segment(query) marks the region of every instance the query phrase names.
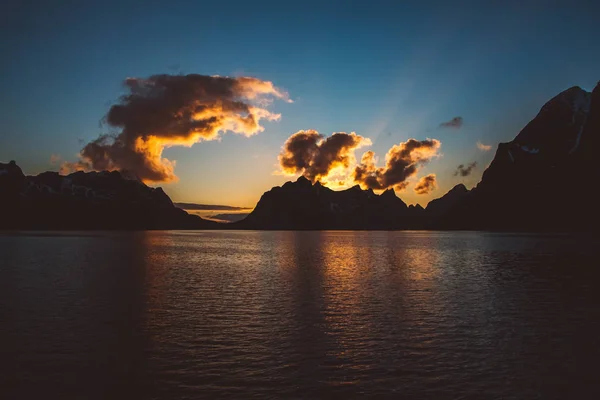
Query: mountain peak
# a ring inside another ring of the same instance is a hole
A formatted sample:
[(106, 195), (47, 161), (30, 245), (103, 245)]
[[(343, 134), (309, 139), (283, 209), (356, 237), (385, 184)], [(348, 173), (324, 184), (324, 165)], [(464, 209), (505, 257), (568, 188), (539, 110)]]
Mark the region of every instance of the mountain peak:
[(417, 203), (418, 204), (412, 204), (408, 206), (408, 209), (413, 210), (411, 211), (416, 211), (420, 212), (425, 210), (421, 205)]
[(388, 188), (390, 189), (386, 189), (380, 196), (385, 197), (397, 197), (393, 188)]
[(457, 192), (459, 193), (463, 192), (468, 192), (468, 190), (464, 184), (460, 183), (456, 185), (447, 193), (453, 192)]
[(136, 173), (130, 170), (124, 169), (118, 171), (123, 179), (130, 180), (132, 180), (142, 182), (142, 181)]
[(446, 213), (458, 206), (462, 201), (469, 193), (469, 190), (461, 183), (456, 185), (449, 191), (446, 194), (439, 198), (431, 200), (427, 205), (425, 209), (431, 214), (438, 214), (438, 215)]
[(550, 110), (554, 110), (563, 108), (566, 106), (574, 112), (582, 111), (586, 113), (589, 109), (591, 93), (578, 86), (573, 86), (563, 91), (551, 99), (542, 107), (541, 111)]
[(571, 92), (587, 92), (579, 86), (575, 85), (563, 91), (562, 93)]
[(294, 182), (301, 187), (312, 187), (312, 183), (309, 179), (302, 175)]
[(21, 177), (25, 177), (21, 169), (16, 163), (13, 159), (8, 163), (1, 163), (0, 161), (0, 175), (13, 175)]
[(589, 92), (588, 92), (579, 86), (573, 86), (569, 88), (564, 90), (556, 96), (554, 97), (564, 97), (571, 98), (587, 94), (589, 94)]

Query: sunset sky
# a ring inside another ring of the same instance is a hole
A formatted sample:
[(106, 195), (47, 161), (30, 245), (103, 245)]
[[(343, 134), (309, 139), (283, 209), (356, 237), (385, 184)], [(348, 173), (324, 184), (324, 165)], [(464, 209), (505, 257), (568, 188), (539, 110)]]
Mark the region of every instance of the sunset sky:
[[(352, 139), (347, 161), (348, 180), (365, 152), (373, 151), (376, 169), (383, 167), (389, 149), (405, 149), (410, 137), (421, 143), (414, 174), (403, 175), (398, 194), (405, 202), (426, 204), (462, 181), (469, 188), (477, 183), (500, 142), (511, 140), (549, 98), (576, 84), (590, 92), (600, 78), (600, 53), (597, 41), (600, 36), (600, 7), (592, 2), (521, 1), (491, 2), (425, 2), (405, 7), (391, 2), (267, 2), (166, 2), (103, 1), (96, 4), (75, 1), (39, 2), (10, 0), (0, 7), (1, 103), (0, 163), (15, 159), (27, 174), (60, 169), (62, 165), (81, 165), (80, 151), (101, 134), (123, 132), (101, 121), (127, 90), (123, 82), (135, 86), (157, 74), (180, 75), (195, 74), (236, 78), (220, 82), (232, 92), (210, 104), (212, 114), (228, 109), (226, 104), (237, 105), (240, 98), (260, 117), (256, 124), (241, 126), (237, 115), (228, 114), (224, 122), (191, 138), (187, 147), (168, 142), (161, 156), (175, 163), (172, 182), (157, 183), (176, 201), (253, 207), (263, 192), (298, 176), (285, 176), (278, 158), (286, 141), (298, 131), (315, 131), (327, 138), (335, 132), (356, 133), (361, 139)], [(168, 80), (167, 85), (213, 85), (202, 80)], [(434, 173), (436, 189), (426, 189)], [(388, 178), (383, 176), (375, 184), (382, 188)]]

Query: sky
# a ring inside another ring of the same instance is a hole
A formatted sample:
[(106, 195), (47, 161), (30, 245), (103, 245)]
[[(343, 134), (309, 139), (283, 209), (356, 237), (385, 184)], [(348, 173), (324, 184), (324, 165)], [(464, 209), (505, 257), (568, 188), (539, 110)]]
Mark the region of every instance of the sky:
[[(354, 132), (361, 137), (360, 146), (345, 148), (346, 182), (380, 190), (391, 186), (406, 203), (425, 205), (459, 183), (474, 187), (494, 155), (498, 143), (512, 140), (548, 99), (574, 85), (590, 91), (600, 79), (600, 52), (598, 48), (600, 6), (591, 1), (419, 2), (361, 2), (305, 1), (301, 2), (107, 1), (100, 2), (7, 0), (0, 5), (0, 121), (0, 163), (15, 159), (27, 175), (81, 165), (81, 150), (105, 133), (128, 135), (135, 130), (107, 123), (107, 114), (131, 88), (123, 82), (152, 82), (153, 75), (185, 76), (189, 74), (228, 77), (233, 94), (225, 100), (235, 103), (240, 98), (263, 118), (252, 128), (227, 129), (227, 123), (183, 146), (168, 142), (160, 156), (175, 162), (171, 181), (150, 183), (164, 188), (174, 201), (253, 207), (265, 191), (309, 170), (282, 167), (279, 156), (297, 131), (314, 131), (311, 157), (326, 156), (323, 145), (334, 132)], [(385, 169), (385, 155), (392, 149), (407, 150), (410, 138), (427, 145), (427, 153), (411, 153), (402, 160), (415, 168), (395, 176)], [(352, 179), (357, 164), (376, 176), (373, 181)], [(239, 77), (253, 77), (252, 90), (240, 85)], [(373, 151), (369, 166), (360, 162), (364, 152)], [(466, 169), (475, 162), (466, 177), (456, 171), (460, 164)], [(264, 82), (271, 82), (273, 90), (265, 89)], [(333, 178), (328, 185), (340, 187)]]

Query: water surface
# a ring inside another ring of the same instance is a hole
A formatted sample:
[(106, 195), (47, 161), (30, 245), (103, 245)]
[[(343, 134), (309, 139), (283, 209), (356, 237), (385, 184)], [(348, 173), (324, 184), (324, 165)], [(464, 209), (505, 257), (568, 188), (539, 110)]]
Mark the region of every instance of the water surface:
[(0, 235), (0, 398), (127, 399), (214, 398), (477, 398), (597, 398), (600, 394), (600, 310), (598, 239), (563, 235), (498, 234), (467, 232), (170, 232), (21, 233)]

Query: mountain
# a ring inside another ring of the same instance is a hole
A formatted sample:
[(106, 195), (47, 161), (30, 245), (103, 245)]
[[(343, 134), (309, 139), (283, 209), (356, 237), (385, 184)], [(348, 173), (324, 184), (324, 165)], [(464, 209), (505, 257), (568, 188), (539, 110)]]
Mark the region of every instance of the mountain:
[(243, 220), (227, 224), (220, 224), (190, 215), (176, 206), (160, 188), (151, 188), (124, 172), (77, 172), (63, 177), (53, 171), (26, 177), (16, 163), (0, 164), (0, 229), (286, 229), (462, 229), (552, 231), (578, 230), (597, 231), (600, 221), (600, 210), (595, 192), (600, 170), (595, 153), (600, 146), (600, 82), (591, 93), (575, 86), (549, 100), (512, 141), (499, 144), (493, 160), (485, 171), (480, 182), (471, 191), (460, 183), (439, 199), (432, 200), (425, 209), (419, 206), (408, 206), (390, 189), (378, 195), (371, 190), (362, 190), (358, 185), (345, 190), (335, 191), (302, 177), (265, 192), (253, 211)]
[(249, 215), (249, 213), (245, 212), (247, 213), (222, 213), (206, 216), (205, 218), (215, 221), (219, 222), (228, 223), (241, 221)]
[(430, 201), (427, 205), (424, 218), (422, 227), (437, 228), (456, 229), (465, 228), (460, 219), (452, 219), (450, 224), (447, 220), (462, 210), (464, 205), (471, 193), (463, 184), (458, 184), (442, 197)]
[[(446, 210), (437, 210), (436, 228), (457, 228), (503, 230), (595, 230), (600, 222), (594, 187), (600, 176), (600, 169), (594, 155), (600, 141), (600, 84), (590, 93), (578, 87), (567, 89), (547, 102), (533, 120), (525, 126), (511, 142), (499, 144), (494, 159), (484, 173), (479, 184), (468, 193), (463, 192), (462, 199)], [(438, 203), (435, 199), (429, 204), (435, 209)]]
[(238, 223), (232, 224), (241, 229), (296, 229), (307, 230), (330, 229), (405, 229), (414, 228), (418, 221), (418, 217), (422, 210), (414, 207), (410, 208), (390, 189), (377, 196), (372, 190), (363, 190), (357, 185), (346, 190), (334, 191), (318, 183), (313, 184), (306, 178), (301, 176), (294, 182), (287, 182), (281, 187), (275, 187), (263, 195), (253, 211), (243, 220)]
[(206, 211), (204, 210), (213, 211), (230, 211), (247, 210), (250, 208), (244, 207), (239, 207), (224, 205), (217, 205), (201, 204), (191, 203), (175, 202), (174, 205), (178, 208), (186, 210), (199, 210)]
[(569, 88), (548, 101), (533, 120), (510, 142), (499, 144), (494, 159), (484, 173), (481, 182), (470, 191), (462, 184), (457, 185), (442, 197), (431, 201), (424, 210), (419, 206), (408, 206), (390, 190), (377, 195), (370, 190), (361, 190), (358, 185), (346, 190), (334, 191), (301, 177), (295, 182), (288, 182), (265, 193), (252, 213), (236, 227), (243, 229), (463, 229), (543, 231), (552, 230), (596, 230), (600, 223), (600, 209), (593, 189), (600, 176), (600, 165), (595, 158), (595, 152), (600, 146), (600, 84), (590, 93), (578, 87)]
[(16, 163), (12, 161), (7, 164), (0, 163), (0, 229), (162, 229), (185, 229), (214, 227), (216, 223), (204, 220), (197, 216), (190, 215), (175, 206), (161, 188), (151, 188), (136, 178), (121, 172), (77, 172), (64, 176), (54, 172), (45, 172), (35, 176), (25, 176)]

